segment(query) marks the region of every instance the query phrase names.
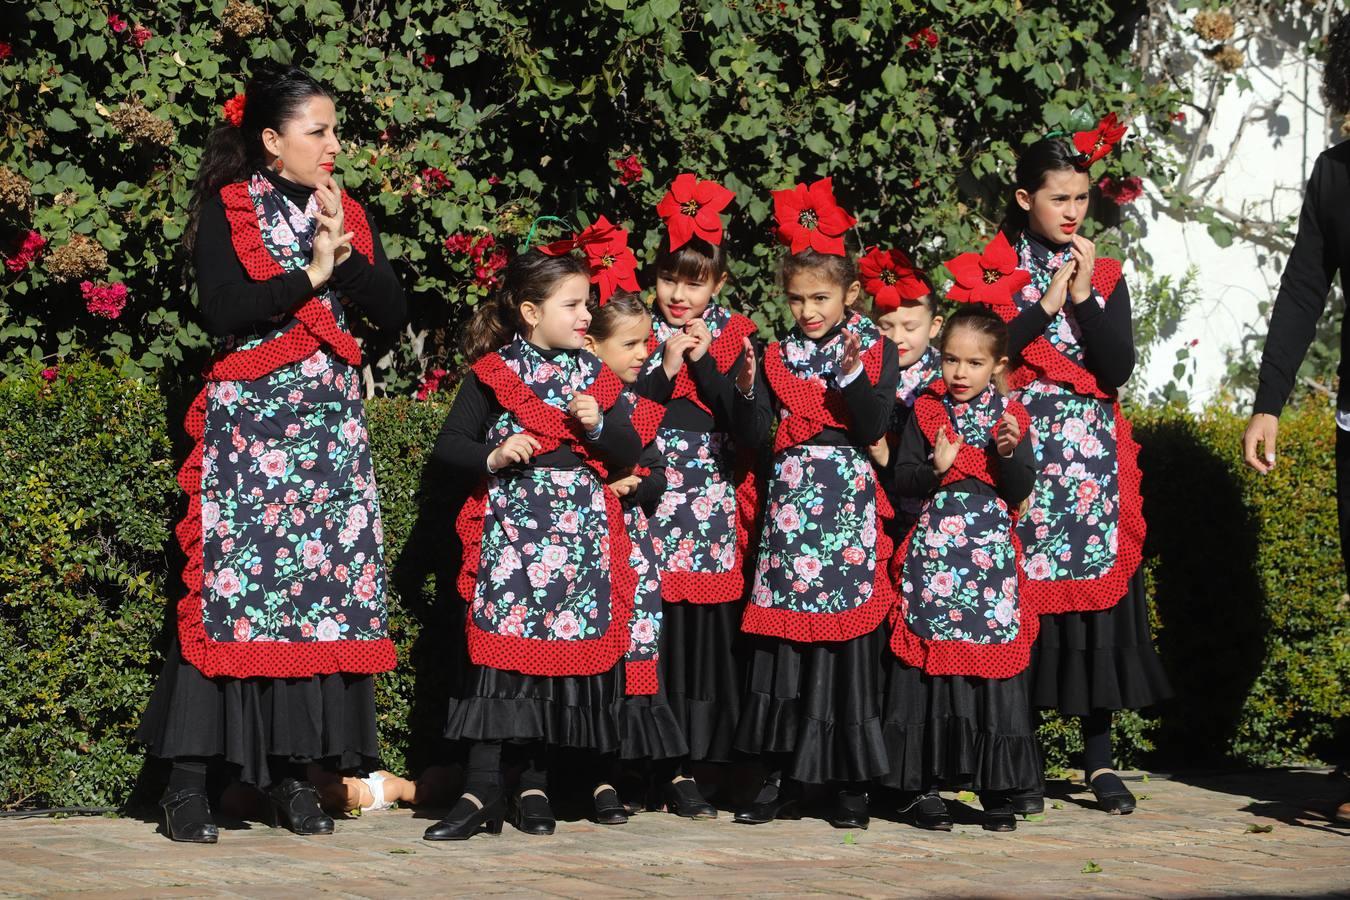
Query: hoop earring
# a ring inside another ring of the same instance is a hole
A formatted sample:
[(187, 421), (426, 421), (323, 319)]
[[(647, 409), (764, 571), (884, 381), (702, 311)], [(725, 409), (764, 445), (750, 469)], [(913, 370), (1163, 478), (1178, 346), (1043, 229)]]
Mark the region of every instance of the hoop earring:
[(279, 157), (275, 160), (274, 167), (275, 170), (278, 175), (282, 172), (284, 168), (284, 164), (282, 158)]

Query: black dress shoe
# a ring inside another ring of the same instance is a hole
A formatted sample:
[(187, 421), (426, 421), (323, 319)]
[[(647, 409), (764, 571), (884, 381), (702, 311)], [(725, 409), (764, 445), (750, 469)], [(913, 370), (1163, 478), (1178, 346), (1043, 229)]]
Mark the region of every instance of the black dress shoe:
[(626, 806), (621, 802), (616, 789), (609, 785), (605, 785), (593, 795), (594, 813), (594, 819), (596, 823), (604, 825), (618, 825), (627, 824), (629, 815)]
[(284, 826), (296, 834), (305, 835), (321, 835), (332, 834), (334, 830), (334, 820), (322, 810), (316, 790), (312, 784), (292, 778), (288, 778), (268, 790), (272, 827)]
[(1094, 794), (1101, 809), (1112, 815), (1128, 815), (1136, 809), (1136, 799), (1116, 773), (1109, 770), (1100, 770), (1089, 780), (1089, 785)]
[(797, 820), (801, 818), (798, 798), (791, 796), (780, 785), (766, 784), (761, 790), (755, 801), (735, 813), (733, 821), (742, 824), (764, 824), (779, 819)]
[(462, 796), (444, 819), (426, 829), (422, 838), (429, 841), (450, 841), (465, 840), (480, 832), (500, 835), (505, 814), (505, 797), (500, 793), (480, 807), (472, 801)]
[(665, 796), (667, 810), (677, 816), (694, 819), (718, 818), (718, 810), (704, 798), (695, 780), (691, 778), (685, 778), (678, 781), (667, 782), (663, 789)]
[(837, 794), (835, 806), (828, 821), (834, 828), (866, 830), (869, 826), (870, 820), (868, 812), (868, 796), (866, 792), (841, 791)]
[(945, 802), (936, 791), (914, 795), (908, 806), (901, 806), (898, 811), (902, 819), (913, 826), (921, 829), (950, 832), (954, 826), (954, 820)]
[(1010, 805), (1015, 815), (1024, 817), (1043, 815), (1045, 810), (1043, 789), (1037, 788), (1031, 790), (1010, 792), (1008, 796)]
[(164, 811), (165, 821), (165, 834), (173, 841), (213, 844), (218, 842), (218, 830), (211, 813), (207, 796), (203, 790), (195, 788), (187, 788), (164, 796), (158, 803)]
[(556, 819), (547, 796), (541, 793), (531, 793), (523, 796), (515, 795), (512, 802), (509, 817), (511, 824), (521, 832), (532, 835), (541, 836), (554, 834), (556, 827)]
[(1016, 830), (1016, 817), (1007, 793), (981, 792), (980, 796), (981, 804), (984, 810), (985, 818), (982, 826), (984, 830), (994, 832), (1012, 832)]

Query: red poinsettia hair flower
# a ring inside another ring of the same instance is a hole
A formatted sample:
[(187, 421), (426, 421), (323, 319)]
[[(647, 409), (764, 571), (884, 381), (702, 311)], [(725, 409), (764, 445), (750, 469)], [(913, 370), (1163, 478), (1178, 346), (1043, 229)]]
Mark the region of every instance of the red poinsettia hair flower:
[(1014, 294), (1030, 283), (1030, 273), (1018, 268), (1019, 257), (1001, 230), (982, 252), (968, 252), (958, 256), (944, 264), (957, 282), (947, 292), (952, 300), (978, 302), (997, 307), (1006, 305)]
[(240, 127), (244, 117), (246, 99), (244, 93), (239, 93), (224, 103), (222, 107), (222, 117), (234, 127)]
[(591, 282), (598, 286), (600, 305), (604, 305), (617, 289), (621, 288), (636, 292), (640, 290), (636, 275), (637, 261), (633, 250), (628, 247), (628, 231), (609, 222), (603, 215), (576, 236), (576, 245), (584, 251), (591, 269)]
[(795, 254), (807, 249), (831, 255), (846, 256), (844, 235), (857, 221), (839, 206), (833, 194), (831, 177), (825, 177), (808, 186), (801, 182), (792, 189), (773, 191), (777, 237)]
[(930, 288), (907, 254), (898, 249), (885, 250), (873, 247), (860, 261), (860, 270), (864, 289), (873, 297), (875, 310), (879, 313), (889, 312), (898, 308), (903, 302), (918, 300), (930, 293)]
[(700, 180), (694, 173), (682, 173), (675, 178), (670, 188), (655, 208), (658, 214), (665, 222), (669, 233), (669, 248), (672, 253), (696, 236), (714, 245), (720, 245), (723, 235), (723, 226), (720, 213), (735, 197), (735, 193), (713, 180)]
[(1128, 127), (1119, 123), (1117, 115), (1113, 112), (1104, 116), (1093, 130), (1076, 132), (1073, 136), (1073, 145), (1085, 158), (1081, 165), (1085, 169), (1111, 153), (1114, 147), (1123, 139)]

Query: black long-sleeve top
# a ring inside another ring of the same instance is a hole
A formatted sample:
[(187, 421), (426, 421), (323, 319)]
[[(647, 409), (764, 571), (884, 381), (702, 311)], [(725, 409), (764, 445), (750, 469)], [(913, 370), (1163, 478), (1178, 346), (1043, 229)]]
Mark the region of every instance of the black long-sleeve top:
[(734, 423), (737, 407), (735, 397), (735, 380), (744, 364), (744, 353), (738, 354), (725, 375), (720, 371), (710, 353), (706, 353), (699, 359), (685, 361), (700, 398), (712, 413), (710, 415), (687, 398), (672, 398), (674, 381), (667, 377), (661, 364), (645, 376), (634, 386), (639, 395), (666, 405), (667, 409), (662, 427), (706, 433), (718, 432), (734, 433)]
[(647, 515), (651, 515), (667, 487), (666, 471), (667, 461), (654, 442), (644, 448), (639, 458), (638, 465), (650, 469), (649, 474), (641, 477), (635, 491), (622, 499), (624, 505), (629, 507), (636, 506), (641, 507)]
[[(194, 260), (200, 310), (207, 332), (217, 337), (248, 337), (269, 331), (314, 293), (307, 274), (299, 269), (259, 282), (250, 279), (232, 247), (230, 227), (219, 196), (209, 199), (202, 207), (195, 244)], [(355, 250), (333, 269), (329, 284), (343, 297), (355, 304), (375, 327), (386, 333), (398, 329), (406, 322), (407, 306), (403, 289), (384, 252), (377, 227), (370, 221), (375, 258), (373, 264)], [(267, 170), (266, 177), (301, 210), (305, 208), (314, 191)]]
[[(842, 392), (849, 414), (848, 429), (825, 428), (807, 443), (819, 445), (850, 445), (865, 449), (883, 436), (889, 427), (896, 400), (896, 389), (899, 378), (899, 355), (897, 346), (888, 338), (883, 337), (882, 364), (877, 383), (871, 384), (864, 373), (860, 373), (842, 388), (829, 388)], [(748, 398), (733, 388), (736, 411), (734, 417), (734, 435), (747, 446), (758, 446), (766, 441), (772, 429), (775, 400), (761, 365), (758, 370), (752, 396)], [(842, 330), (842, 323), (822, 337), (821, 341), (829, 340)], [(835, 373), (835, 381), (844, 373)], [(800, 338), (800, 333), (794, 330), (794, 335)]]
[(1016, 446), (1010, 458), (996, 454), (995, 475), (996, 488), (977, 478), (965, 478), (946, 486), (941, 486), (941, 478), (934, 469), (932, 459), (932, 446), (923, 432), (917, 417), (911, 417), (894, 452), (894, 485), (897, 495), (925, 499), (941, 490), (1000, 497), (1013, 509), (1031, 494), (1035, 481), (1035, 458), (1029, 437), (1025, 436)]
[[(464, 378), (438, 436), (432, 455), (440, 464), (478, 476), (488, 474), (487, 460), (496, 445), (487, 443), (487, 430), (504, 410), (495, 395), (470, 371)], [(616, 469), (630, 468), (639, 460), (643, 448), (628, 412), (617, 404), (604, 415), (600, 434), (594, 439), (586, 438), (587, 442), (608, 465)], [(533, 457), (528, 464), (533, 467), (574, 468), (584, 466), (583, 461), (567, 443), (556, 449)], [(536, 349), (549, 359), (569, 351)]]
[[(1130, 299), (1127, 284), (1122, 276), (1103, 308), (1091, 297), (1080, 303), (1074, 303), (1071, 297), (1065, 301), (1080, 329), (1086, 367), (1102, 384), (1118, 388), (1128, 381), (1136, 361)], [(1015, 362), (1034, 339), (1044, 334), (1052, 319), (1038, 302), (1024, 310), (1009, 323), (1009, 355)], [(1026, 232), (1033, 258), (1043, 264), (1053, 254), (1063, 252), (1069, 245), (1050, 242), (1032, 233)]]
[[(1279, 415), (1293, 388), (1300, 367), (1315, 333), (1317, 322), (1325, 310), (1332, 281), (1343, 270), (1350, 259), (1350, 141), (1325, 150), (1316, 160), (1306, 190), (1294, 245), (1287, 261), (1273, 308), (1259, 373), (1253, 412)], [(1350, 396), (1345, 379), (1350, 352), (1350, 329), (1341, 328), (1340, 388), (1338, 410), (1350, 410)]]

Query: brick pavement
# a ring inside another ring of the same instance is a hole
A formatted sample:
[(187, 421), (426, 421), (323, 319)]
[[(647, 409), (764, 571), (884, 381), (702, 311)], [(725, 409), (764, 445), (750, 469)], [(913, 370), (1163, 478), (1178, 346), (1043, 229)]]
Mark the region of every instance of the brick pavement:
[[(419, 838), (435, 813), (398, 810), (340, 821), (335, 836), (304, 838), (263, 826), (226, 823), (218, 846), (176, 845), (157, 834), (153, 823), (136, 818), (0, 820), (0, 896), (34, 896), (84, 892), (101, 898), (222, 897), (274, 898), (325, 895), (393, 900), (403, 897), (490, 895), (585, 898), (698, 895), (899, 897), (914, 896), (1013, 897), (1101, 894), (1156, 897), (1249, 896), (1350, 896), (1350, 828), (1335, 828), (1326, 820), (1327, 800), (1343, 787), (1318, 770), (1282, 770), (1254, 773), (1160, 777), (1132, 781), (1141, 809), (1131, 817), (1111, 818), (1089, 807), (1090, 796), (1080, 784), (1052, 783), (1046, 817), (1009, 835), (985, 834), (973, 820), (950, 834), (931, 834), (877, 818), (868, 832), (841, 832), (813, 819), (754, 827), (733, 825), (725, 812), (718, 821), (689, 822), (656, 812), (637, 816), (627, 826), (606, 828), (586, 822), (563, 822), (553, 838), (531, 838), (512, 831), (456, 844), (429, 844)], [(1252, 825), (1274, 827), (1266, 833), (1248, 831)], [(1102, 871), (1083, 872), (1090, 860)]]

